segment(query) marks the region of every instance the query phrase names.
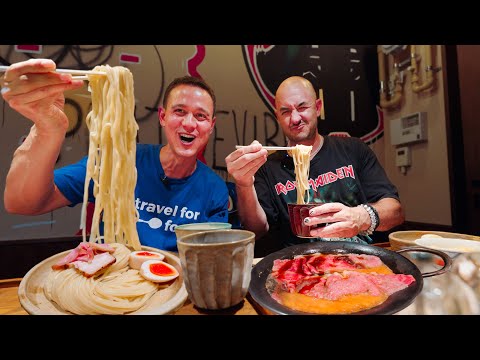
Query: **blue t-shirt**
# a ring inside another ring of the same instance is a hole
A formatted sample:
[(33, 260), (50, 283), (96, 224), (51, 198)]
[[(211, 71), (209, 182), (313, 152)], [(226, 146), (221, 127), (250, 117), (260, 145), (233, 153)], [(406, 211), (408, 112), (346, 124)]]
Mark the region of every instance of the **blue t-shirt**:
[[(139, 213), (137, 228), (141, 244), (171, 251), (177, 251), (176, 240), (174, 230), (177, 225), (195, 222), (228, 222), (228, 191), (225, 182), (209, 167), (197, 160), (197, 167), (194, 173), (186, 178), (178, 179), (165, 178), (165, 174), (159, 159), (160, 148), (164, 145), (137, 144), (136, 160), (137, 176), (137, 184), (135, 190), (135, 205)], [(83, 201), (83, 196), (87, 157), (85, 157), (77, 163), (58, 169), (54, 171), (54, 181), (61, 192), (74, 206)], [(89, 201), (94, 202), (93, 191), (93, 182), (90, 182)]]

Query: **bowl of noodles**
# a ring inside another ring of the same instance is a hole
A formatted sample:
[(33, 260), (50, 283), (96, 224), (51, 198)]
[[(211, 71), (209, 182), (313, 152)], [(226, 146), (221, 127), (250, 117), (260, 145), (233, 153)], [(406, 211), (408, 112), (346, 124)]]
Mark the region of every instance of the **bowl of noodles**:
[(52, 266), (70, 252), (66, 251), (52, 256), (44, 260), (29, 270), (20, 283), (18, 294), (21, 305), (31, 315), (103, 314), (161, 315), (174, 313), (184, 304), (188, 295), (183, 280), (179, 257), (169, 252), (146, 246), (142, 246), (142, 250), (158, 252), (165, 256), (164, 261), (175, 267), (181, 274), (174, 280), (164, 284), (156, 284), (142, 278), (138, 271), (129, 268), (128, 258), (131, 251), (125, 246), (120, 244), (109, 244), (115, 246), (115, 251), (113, 255), (117, 261), (108, 269), (100, 275), (87, 278), (71, 268), (64, 270), (53, 270)]
[(310, 231), (315, 228), (325, 226), (325, 224), (319, 224), (311, 227), (304, 223), (305, 218), (309, 217), (309, 213), (310, 209), (320, 205), (319, 203), (311, 202), (310, 194), (309, 190), (310, 186), (309, 181), (310, 159), (311, 153), (313, 146), (297, 145), (290, 149), (288, 154), (292, 157), (294, 164), (295, 180), (297, 195), (296, 203), (288, 203), (287, 205), (291, 229), (293, 234), (299, 237), (306, 238), (312, 238)]
[(290, 222), (290, 226), (293, 233), (295, 236), (303, 238), (311, 238), (315, 237), (310, 235), (310, 231), (316, 228), (323, 227), (327, 224), (318, 224), (313, 226), (309, 226), (304, 222), (305, 218), (309, 217), (309, 210), (322, 204), (317, 203), (313, 203), (301, 204), (289, 203), (288, 205), (287, 203)]

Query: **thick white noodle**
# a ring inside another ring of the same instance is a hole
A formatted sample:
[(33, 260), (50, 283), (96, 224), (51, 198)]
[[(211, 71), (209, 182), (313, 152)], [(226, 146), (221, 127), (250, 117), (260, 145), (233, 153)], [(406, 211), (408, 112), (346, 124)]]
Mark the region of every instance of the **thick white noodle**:
[(89, 241), (100, 242), (100, 224), (103, 219), (104, 231), (103, 239), (105, 243), (119, 243), (127, 245), (136, 251), (141, 249), (136, 226), (138, 218), (138, 212), (135, 206), (134, 192), (137, 179), (137, 173), (135, 164), (136, 154), (136, 139), (138, 127), (134, 117), (134, 111), (135, 101), (134, 97), (133, 76), (127, 68), (119, 66), (113, 67), (104, 65), (95, 67), (94, 71), (106, 72), (106, 76), (89, 75), (92, 100), (92, 109), (87, 116), (86, 120), (87, 126), (90, 132), (88, 157), (84, 191), (84, 199), (82, 211), (81, 225), (84, 241), (86, 241), (86, 208), (88, 200), (88, 187), (92, 179), (94, 184), (95, 207), (92, 222), (92, 226)]
[[(297, 204), (304, 204), (310, 202), (309, 186), (308, 179), (309, 181), (310, 158), (310, 154), (313, 146), (297, 145), (291, 149), (291, 156), (293, 157), (294, 165), (294, 169), (296, 177)], [(306, 200), (305, 199), (305, 192), (307, 193)]]

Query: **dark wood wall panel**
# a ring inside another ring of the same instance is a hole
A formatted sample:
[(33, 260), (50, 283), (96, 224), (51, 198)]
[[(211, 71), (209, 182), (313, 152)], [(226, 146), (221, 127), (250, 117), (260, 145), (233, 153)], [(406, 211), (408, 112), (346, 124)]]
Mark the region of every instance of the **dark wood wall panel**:
[[(480, 113), (479, 109), (480, 101), (480, 45), (460, 45), (455, 47), (457, 51), (458, 71), (459, 88), (461, 111), (461, 123), (463, 134), (463, 142), (465, 173), (465, 182), (467, 214), (468, 232), (472, 234), (480, 235), (480, 143), (479, 139), (480, 135)], [(456, 126), (453, 122), (451, 126)]]

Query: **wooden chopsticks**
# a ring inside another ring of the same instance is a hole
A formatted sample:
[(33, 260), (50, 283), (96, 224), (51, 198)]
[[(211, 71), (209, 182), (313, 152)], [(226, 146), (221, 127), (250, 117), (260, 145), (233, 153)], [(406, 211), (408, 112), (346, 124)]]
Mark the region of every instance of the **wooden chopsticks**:
[[(262, 146), (263, 149), (270, 150), (290, 150), (294, 148), (295, 147), (291, 147), (273, 146)], [(238, 149), (245, 147), (247, 146), (236, 145), (235, 148)]]
[[(106, 75), (106, 72), (88, 70), (68, 69), (56, 69), (52, 72), (61, 73), (63, 73), (75, 75), (81, 75), (79, 76), (72, 76), (72, 79), (81, 80), (88, 80), (87, 74), (88, 75)], [(10, 66), (0, 66), (0, 72), (5, 72), (8, 68)]]

